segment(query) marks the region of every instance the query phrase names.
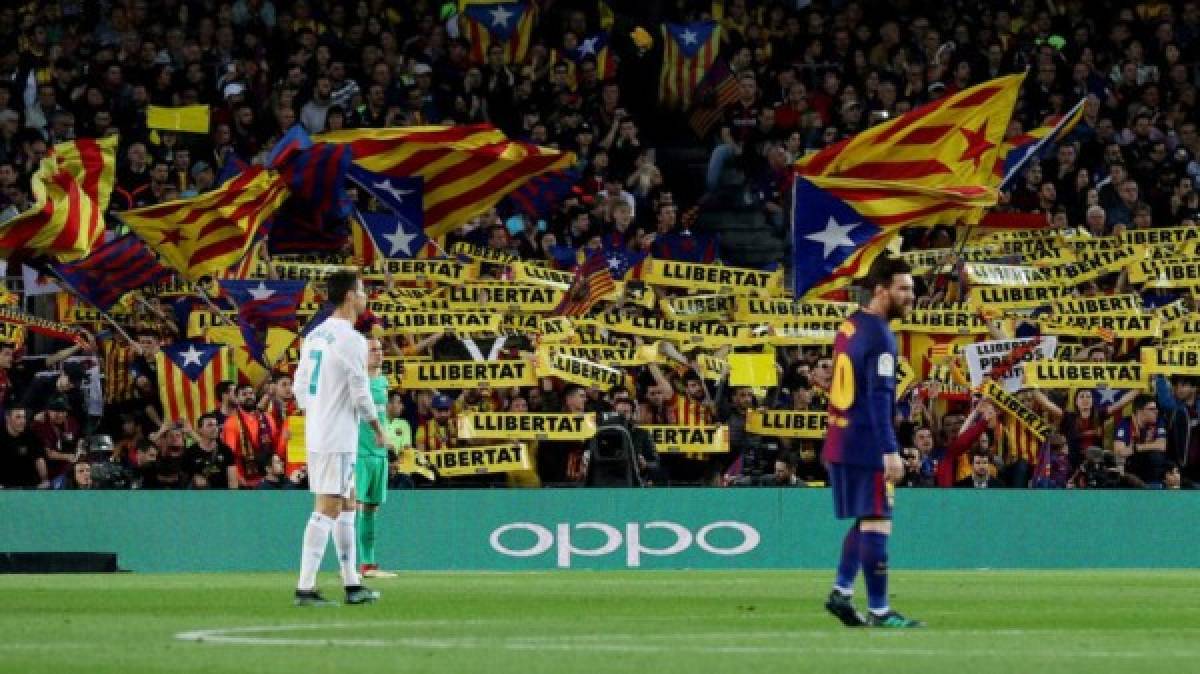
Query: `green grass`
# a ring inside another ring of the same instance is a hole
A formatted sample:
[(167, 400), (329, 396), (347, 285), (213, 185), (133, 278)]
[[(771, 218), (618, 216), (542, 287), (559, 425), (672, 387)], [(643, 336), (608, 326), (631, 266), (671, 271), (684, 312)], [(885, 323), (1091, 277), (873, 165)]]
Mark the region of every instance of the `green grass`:
[[(295, 609), (290, 606), (291, 574), (252, 574), (0, 576), (0, 672), (198, 672), (309, 673), (448, 672), (591, 674), (597, 672), (692, 674), (699, 672), (970, 672), (1196, 672), (1200, 649), (1200, 586), (1193, 571), (1064, 572), (896, 572), (892, 581), (893, 606), (931, 624), (921, 631), (848, 630), (821, 609), (830, 572), (736, 572), (409, 573), (372, 583), (385, 594), (377, 606)], [(276, 629), (208, 634), (203, 641), (180, 641), (178, 633), (248, 627)], [(255, 641), (274, 639), (280, 643), (228, 643), (228, 636)], [(320, 582), (336, 589), (335, 575), (324, 573)]]

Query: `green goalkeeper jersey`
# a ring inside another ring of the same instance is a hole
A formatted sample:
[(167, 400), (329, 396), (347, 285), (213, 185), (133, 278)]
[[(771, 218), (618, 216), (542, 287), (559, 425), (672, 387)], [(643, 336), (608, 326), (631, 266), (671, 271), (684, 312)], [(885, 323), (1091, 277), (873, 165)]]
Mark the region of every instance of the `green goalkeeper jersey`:
[[(386, 449), (376, 444), (374, 433), (369, 422), (360, 420), (358, 444), (358, 456), (363, 457), (387, 458)], [(388, 391), (388, 379), (384, 376), (371, 377), (370, 386), (372, 400), (376, 408), (377, 417), (381, 425), (387, 427), (386, 410)]]

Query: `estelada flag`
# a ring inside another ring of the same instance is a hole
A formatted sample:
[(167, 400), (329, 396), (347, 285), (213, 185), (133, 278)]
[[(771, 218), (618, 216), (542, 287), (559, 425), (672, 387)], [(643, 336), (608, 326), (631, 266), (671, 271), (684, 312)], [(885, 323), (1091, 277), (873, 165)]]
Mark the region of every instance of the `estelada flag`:
[(902, 226), (977, 222), (985, 208), (996, 204), (998, 179), (993, 170), (1024, 74), (995, 79), (927, 104), (896, 119), (864, 131), (797, 162), (793, 196), (793, 288), (797, 296), (824, 294), (866, 274), (870, 264)]
[(156, 358), (161, 401), (167, 421), (186, 420), (194, 427), (202, 414), (216, 409), (219, 405), (215, 388), (220, 382), (233, 380), (234, 374), (229, 349), (223, 345), (186, 341), (163, 347)]

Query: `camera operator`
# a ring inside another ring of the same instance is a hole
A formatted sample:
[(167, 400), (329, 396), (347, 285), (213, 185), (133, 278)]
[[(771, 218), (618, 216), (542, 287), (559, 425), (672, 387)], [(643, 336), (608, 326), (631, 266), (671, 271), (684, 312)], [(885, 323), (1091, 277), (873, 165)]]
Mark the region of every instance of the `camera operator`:
[(617, 394), (613, 402), (613, 411), (624, 419), (633, 441), (637, 473), (641, 486), (652, 486), (663, 481), (660, 474), (661, 466), (654, 442), (649, 432), (637, 426), (636, 421), (636, 404), (632, 397), (625, 391)]
[(1099, 447), (1094, 446), (1086, 449), (1084, 462), (1080, 466), (1067, 484), (1067, 488), (1102, 489), (1112, 489), (1121, 487), (1123, 482), (1121, 470), (1114, 452), (1105, 450)]
[(110, 435), (92, 435), (87, 442), (87, 459), (91, 465), (91, 480), (93, 489), (130, 489), (134, 481), (134, 476), (131, 471), (124, 467), (119, 456), (114, 454), (114, 443)]
[(798, 461), (795, 455), (790, 453), (781, 453), (776, 458), (774, 464), (774, 472), (769, 483), (770, 486), (783, 487), (808, 487), (807, 483), (799, 478), (796, 471)]

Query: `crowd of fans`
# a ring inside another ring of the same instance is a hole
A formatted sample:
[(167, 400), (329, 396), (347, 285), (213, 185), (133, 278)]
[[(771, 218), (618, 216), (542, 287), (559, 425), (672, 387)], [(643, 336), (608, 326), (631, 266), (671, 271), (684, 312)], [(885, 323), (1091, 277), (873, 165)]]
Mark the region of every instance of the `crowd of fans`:
[[(740, 196), (782, 229), (789, 209), (788, 167), (799, 157), (920, 105), (1002, 74), (1029, 71), (1008, 136), (1031, 130), (1086, 97), (1083, 119), (1055, 153), (1030, 165), (997, 208), (1045, 213), (1055, 227), (1084, 227), (1095, 237), (1154, 227), (1195, 225), (1200, 212), (1196, 66), (1200, 43), (1200, 2), (949, 2), (933, 6), (876, 2), (542, 2), (527, 61), (507, 64), (498, 46), (474, 64), (451, 3), (305, 0), (140, 0), (99, 2), (57, 1), (5, 5), (0, 19), (0, 221), (32, 205), (30, 177), (52, 144), (73, 138), (121, 133), (114, 212), (205, 192), (232, 157), (258, 163), (287, 129), (298, 122), (312, 133), (346, 128), (491, 123), (515, 138), (572, 151), (578, 156), (576, 189), (543, 219), (492, 211), (451, 235), (532, 260), (553, 260), (559, 247), (577, 249), (597, 242), (669, 257), (655, 240), (690, 232), (691, 214), (714, 203), (732, 166), (741, 169)], [(107, 351), (125, 346), (105, 334), (47, 358), (0, 345), (0, 381), (5, 409), (0, 441), (0, 487), (285, 488), (304, 486), (303, 470), (286, 462), (287, 415), (295, 410), (287, 373), (274, 373), (266, 386), (223, 386), (218, 407), (192, 427), (162, 417), (153, 354), (181, 330), (166, 324), (140, 333), (125, 372), (108, 371)], [(1016, 453), (1005, 442), (1005, 415), (983, 399), (948, 399), (925, 380), (902, 402), (897, 420), (910, 486), (1021, 487), (1187, 486), (1200, 477), (1199, 415), (1193, 378), (1175, 377), (1118, 397), (1100, 389), (1029, 394), (1029, 404), (1057, 429), (1034, 457)], [(730, 425), (730, 453), (704, 459), (646, 453), (639, 464), (651, 484), (806, 484), (824, 481), (819, 440), (760, 437), (744, 431), (747, 409), (825, 410), (832, 369), (828, 347), (778, 348), (780, 385), (761, 392), (702, 379), (690, 365), (635, 367), (636, 389), (605, 393), (545, 378), (536, 388), (491, 391), (393, 392), (388, 409), (406, 446), (432, 450), (454, 442), (450, 418), (464, 410), (581, 412), (622, 407), (641, 423), (720, 423)], [(716, 5), (722, 33), (720, 55), (737, 84), (737, 97), (703, 138), (686, 131), (689, 113), (655, 106), (661, 22), (711, 18)], [(510, 485), (573, 484), (584, 481), (581, 443), (540, 443), (536, 475), (497, 477)], [(467, 343), (448, 334), (421, 341), (385, 337), (388, 353), (469, 360), (472, 350), (518, 358), (522, 341)], [(203, 135), (148, 130), (145, 112), (150, 105), (210, 105), (211, 133)], [(615, 77), (602, 79), (594, 56), (568, 64), (564, 55), (596, 33), (606, 33), (619, 62)], [(711, 153), (705, 178), (657, 164), (658, 149), (684, 146)], [(965, 280), (952, 273), (920, 279), (921, 302), (961, 299)], [(1136, 341), (1085, 340), (1085, 358), (1136, 359)], [(950, 247), (955, 232), (940, 228), (906, 233), (907, 249)], [(1087, 296), (1127, 290), (1125, 276), (1114, 274), (1076, 289)], [(131, 387), (116, 399), (99, 381), (130, 373)], [(1177, 296), (1155, 291), (1145, 301), (1159, 305)], [(396, 486), (428, 481), (397, 473)]]

